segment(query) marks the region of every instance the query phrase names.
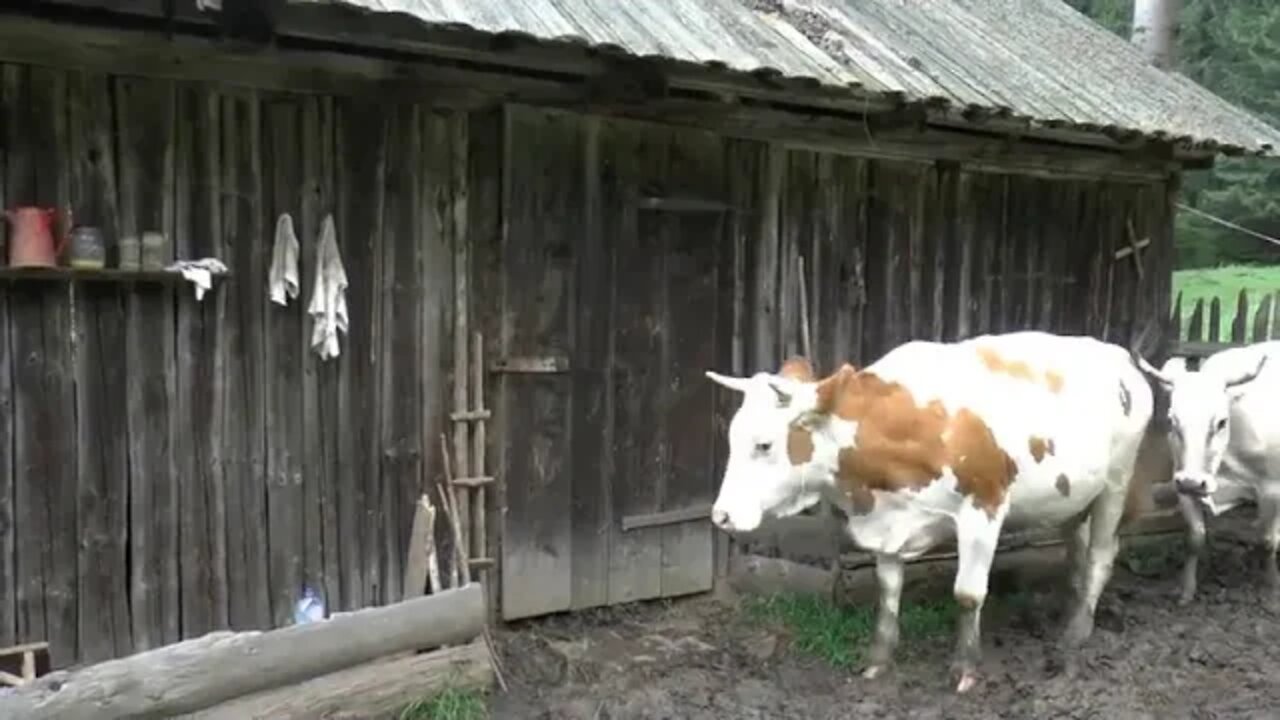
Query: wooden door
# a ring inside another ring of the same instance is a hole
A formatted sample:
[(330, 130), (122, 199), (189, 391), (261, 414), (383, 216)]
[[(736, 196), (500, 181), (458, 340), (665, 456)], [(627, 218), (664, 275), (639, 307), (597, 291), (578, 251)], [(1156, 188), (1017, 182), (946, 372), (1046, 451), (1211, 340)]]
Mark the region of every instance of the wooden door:
[(715, 138), (633, 123), (604, 122), (563, 113), (510, 107), (505, 122), (504, 231), (499, 269), (502, 317), (495, 369), (497, 468), (506, 489), (502, 517), (502, 615), (508, 619), (656, 597), (682, 595), (712, 588), (714, 535), (708, 516), (717, 483), (716, 393), (704, 370), (724, 365), (728, 338), (721, 329), (733, 304), (725, 283), (724, 210), (713, 202), (689, 202), (693, 198), (718, 198), (722, 149)]

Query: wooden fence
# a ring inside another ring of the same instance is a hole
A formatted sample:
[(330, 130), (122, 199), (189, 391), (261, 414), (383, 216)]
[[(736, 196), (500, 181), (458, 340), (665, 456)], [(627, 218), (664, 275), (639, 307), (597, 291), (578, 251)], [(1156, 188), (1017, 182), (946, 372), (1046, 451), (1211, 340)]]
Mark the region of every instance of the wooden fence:
[(1194, 307), (1187, 316), (1185, 339), (1182, 329), (1183, 311), (1183, 298), (1180, 292), (1174, 304), (1171, 321), (1171, 334), (1178, 340), (1173, 354), (1196, 362), (1218, 351), (1229, 347), (1272, 339), (1280, 339), (1280, 290), (1264, 294), (1256, 305), (1252, 302), (1248, 291), (1242, 289), (1237, 296), (1235, 316), (1228, 326), (1224, 321), (1222, 303), (1216, 296), (1206, 304), (1203, 298), (1196, 300)]

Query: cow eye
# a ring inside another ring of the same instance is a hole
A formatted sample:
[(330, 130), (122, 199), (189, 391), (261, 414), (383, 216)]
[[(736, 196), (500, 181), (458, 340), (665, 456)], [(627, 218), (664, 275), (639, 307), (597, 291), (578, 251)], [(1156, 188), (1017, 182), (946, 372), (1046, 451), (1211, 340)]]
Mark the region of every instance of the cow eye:
[(761, 455), (768, 454), (772, 447), (772, 442), (757, 442), (755, 448), (756, 453)]
[(1223, 417), (1218, 419), (1215, 423), (1215, 427), (1217, 432), (1222, 432), (1226, 427), (1228, 422), (1227, 418)]

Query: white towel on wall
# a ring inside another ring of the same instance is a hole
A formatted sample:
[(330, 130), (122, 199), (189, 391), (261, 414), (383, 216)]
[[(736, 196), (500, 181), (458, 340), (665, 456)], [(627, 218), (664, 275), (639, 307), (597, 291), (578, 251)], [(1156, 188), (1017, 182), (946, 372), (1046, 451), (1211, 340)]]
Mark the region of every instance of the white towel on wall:
[(330, 213), (323, 219), (315, 257), (316, 266), (314, 286), (308, 309), (313, 319), (311, 346), (323, 359), (337, 357), (340, 352), (338, 333), (346, 334), (348, 330), (348, 314), (345, 296), (348, 280), (339, 252), (333, 218)]
[(297, 298), (299, 291), (298, 262), (299, 245), (294, 229), (292, 218), (288, 213), (282, 213), (277, 220), (271, 263), (269, 273), (269, 292), (270, 300), (279, 305), (286, 306), (289, 298)]

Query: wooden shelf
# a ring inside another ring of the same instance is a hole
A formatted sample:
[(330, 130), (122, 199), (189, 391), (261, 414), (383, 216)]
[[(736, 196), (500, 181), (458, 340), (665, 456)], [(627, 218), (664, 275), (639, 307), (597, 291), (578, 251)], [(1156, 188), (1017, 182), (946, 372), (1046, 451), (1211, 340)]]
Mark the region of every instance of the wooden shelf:
[[(47, 268), (39, 267), (16, 267), (0, 267), (0, 281), (12, 282), (25, 281), (72, 281), (122, 283), (172, 283), (185, 280), (180, 272), (165, 270), (122, 270), (117, 268), (89, 269), (66, 267)], [(213, 274), (214, 281), (221, 278), (224, 274)]]

